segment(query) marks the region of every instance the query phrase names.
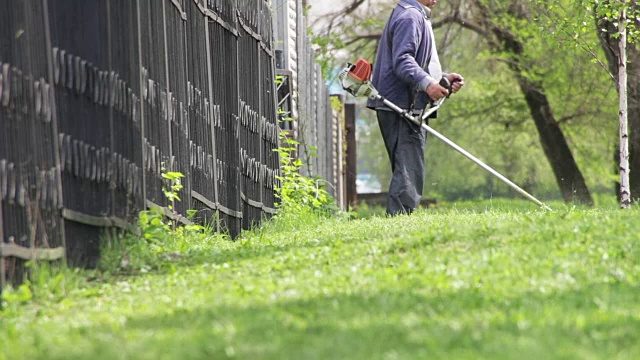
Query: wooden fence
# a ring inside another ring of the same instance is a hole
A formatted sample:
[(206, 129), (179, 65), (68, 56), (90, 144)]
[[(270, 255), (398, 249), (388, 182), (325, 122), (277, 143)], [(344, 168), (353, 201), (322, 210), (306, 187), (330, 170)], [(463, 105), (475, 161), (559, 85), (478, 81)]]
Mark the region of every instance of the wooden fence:
[(24, 1), (0, 0), (0, 177), (0, 287), (8, 279), (19, 283), (24, 275), (25, 263), (30, 260), (66, 260), (72, 265), (95, 267), (99, 257), (99, 243), (106, 227), (128, 229), (139, 211), (152, 205), (167, 206), (161, 173), (173, 170), (184, 174), (181, 202), (176, 204), (177, 220), (186, 222), (186, 209), (196, 209), (201, 220), (217, 219), (220, 228), (233, 236), (276, 211), (274, 191), (280, 162), (274, 148), (278, 147), (277, 100), (274, 59), (274, 35), (270, 3), (266, 0), (40, 0)]

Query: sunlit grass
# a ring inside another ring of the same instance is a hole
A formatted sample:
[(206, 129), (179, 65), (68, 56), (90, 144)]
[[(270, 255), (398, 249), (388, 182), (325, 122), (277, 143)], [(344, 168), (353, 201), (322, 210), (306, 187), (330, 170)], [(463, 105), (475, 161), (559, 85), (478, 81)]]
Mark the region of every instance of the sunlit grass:
[(410, 215), (390, 218), (373, 215), (365, 219), (302, 217), (282, 217), (232, 242), (218, 238), (194, 240), (193, 249), (182, 251), (186, 257), (173, 260), (162, 259), (156, 270), (141, 274), (98, 277), (92, 273), (68, 274), (80, 278), (69, 282), (62, 296), (47, 296), (43, 289), (19, 301), (19, 291), (11, 291), (0, 318), (0, 359), (84, 359), (88, 358), (149, 359), (239, 358), (248, 359), (536, 359), (565, 358), (588, 359), (640, 359), (640, 257), (638, 207), (626, 212), (612, 207), (585, 209), (552, 203), (553, 213), (520, 202), (496, 201), (442, 206)]

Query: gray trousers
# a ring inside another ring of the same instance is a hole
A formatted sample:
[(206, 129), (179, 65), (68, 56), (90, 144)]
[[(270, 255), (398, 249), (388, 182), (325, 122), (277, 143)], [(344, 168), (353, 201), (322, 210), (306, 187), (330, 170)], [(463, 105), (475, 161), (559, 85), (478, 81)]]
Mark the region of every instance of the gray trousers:
[(381, 110), (377, 110), (378, 122), (389, 157), (393, 174), (389, 187), (386, 211), (388, 215), (411, 214), (419, 204), (422, 194), (424, 179), (424, 151), (426, 136), (426, 130), (412, 123), (395, 112)]

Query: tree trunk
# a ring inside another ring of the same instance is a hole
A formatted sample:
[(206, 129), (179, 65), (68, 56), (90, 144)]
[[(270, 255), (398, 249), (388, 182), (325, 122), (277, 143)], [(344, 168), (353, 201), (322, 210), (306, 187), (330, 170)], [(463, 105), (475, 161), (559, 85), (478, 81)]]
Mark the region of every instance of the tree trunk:
[(499, 42), (492, 44), (493, 50), (504, 51), (514, 55), (509, 64), (517, 79), (523, 93), (537, 129), (544, 152), (550, 164), (565, 202), (574, 202), (591, 206), (594, 204), (584, 178), (575, 160), (562, 131), (552, 112), (548, 99), (541, 85), (532, 82), (524, 75), (527, 65), (521, 61), (524, 54), (524, 46), (513, 34), (498, 27), (492, 25), (492, 32)]
[[(637, 203), (640, 199), (640, 50), (636, 43), (629, 43), (626, 49), (628, 61), (627, 64), (627, 105), (629, 154), (629, 185), (631, 196), (631, 201)], [(609, 69), (615, 80), (616, 87), (619, 79), (619, 39), (612, 36), (618, 31), (612, 22), (600, 18), (596, 27), (599, 35), (601, 46), (605, 53)], [(619, 163), (620, 159), (619, 148), (616, 146), (614, 156), (616, 163), (615, 169), (619, 170)], [(617, 194), (620, 195), (620, 184), (619, 181), (616, 185)], [(606, 32), (600, 30), (604, 28)]]
[[(453, 19), (462, 25), (482, 35), (488, 40), (488, 44), (491, 50), (497, 53), (506, 53), (511, 55), (508, 60), (509, 66), (516, 77), (520, 88), (523, 93), (537, 129), (543, 150), (550, 164), (563, 198), (565, 202), (574, 202), (592, 206), (594, 203), (582, 174), (575, 160), (564, 135), (552, 112), (548, 99), (540, 83), (533, 82), (524, 74), (532, 72), (530, 66), (526, 63), (524, 45), (513, 33), (493, 22), (493, 17), (502, 15), (495, 14), (496, 9), (488, 6), (481, 1), (474, 1), (480, 13), (476, 19), (479, 24), (472, 24), (455, 15)], [(508, 15), (521, 20), (528, 20), (527, 8), (520, 3), (513, 2)]]
[(524, 95), (537, 129), (543, 150), (551, 166), (562, 195), (565, 202), (575, 202), (592, 206), (593, 201), (583, 176), (572, 154), (565, 137), (559, 125), (555, 119), (546, 95), (541, 89), (533, 85), (525, 78), (518, 75), (518, 80), (521, 90)]
[(619, 128), (620, 174), (620, 198), (621, 208), (626, 209), (630, 208), (629, 169), (628, 136), (627, 107), (627, 70), (626, 65), (627, 61), (626, 48), (627, 43), (626, 20), (626, 9), (622, 9), (618, 31), (620, 35), (619, 46), (619, 61), (618, 65), (619, 71), (618, 83), (619, 97)]

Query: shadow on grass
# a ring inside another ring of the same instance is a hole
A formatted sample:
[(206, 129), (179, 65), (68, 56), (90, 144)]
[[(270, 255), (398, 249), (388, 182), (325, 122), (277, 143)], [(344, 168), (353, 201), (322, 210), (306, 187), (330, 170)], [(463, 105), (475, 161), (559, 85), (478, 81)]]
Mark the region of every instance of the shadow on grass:
[[(286, 294), (273, 294), (276, 298), (273, 303), (259, 297), (255, 298), (256, 305), (220, 304), (212, 296), (210, 305), (197, 308), (165, 311), (152, 315), (132, 316), (122, 320), (119, 328), (104, 326), (73, 328), (65, 337), (80, 342), (76, 347), (71, 341), (67, 348), (51, 347), (45, 337), (35, 343), (39, 355), (46, 358), (217, 359), (221, 358), (266, 359), (503, 359), (639, 358), (640, 350), (637, 339), (640, 334), (640, 319), (625, 314), (638, 312), (640, 293), (632, 287), (592, 283), (589, 289), (560, 291), (545, 295), (538, 293), (524, 293), (498, 298), (473, 289), (427, 294), (417, 289), (407, 291), (403, 289), (329, 296), (302, 300), (286, 300)], [(608, 303), (608, 309), (594, 302), (594, 298)]]

